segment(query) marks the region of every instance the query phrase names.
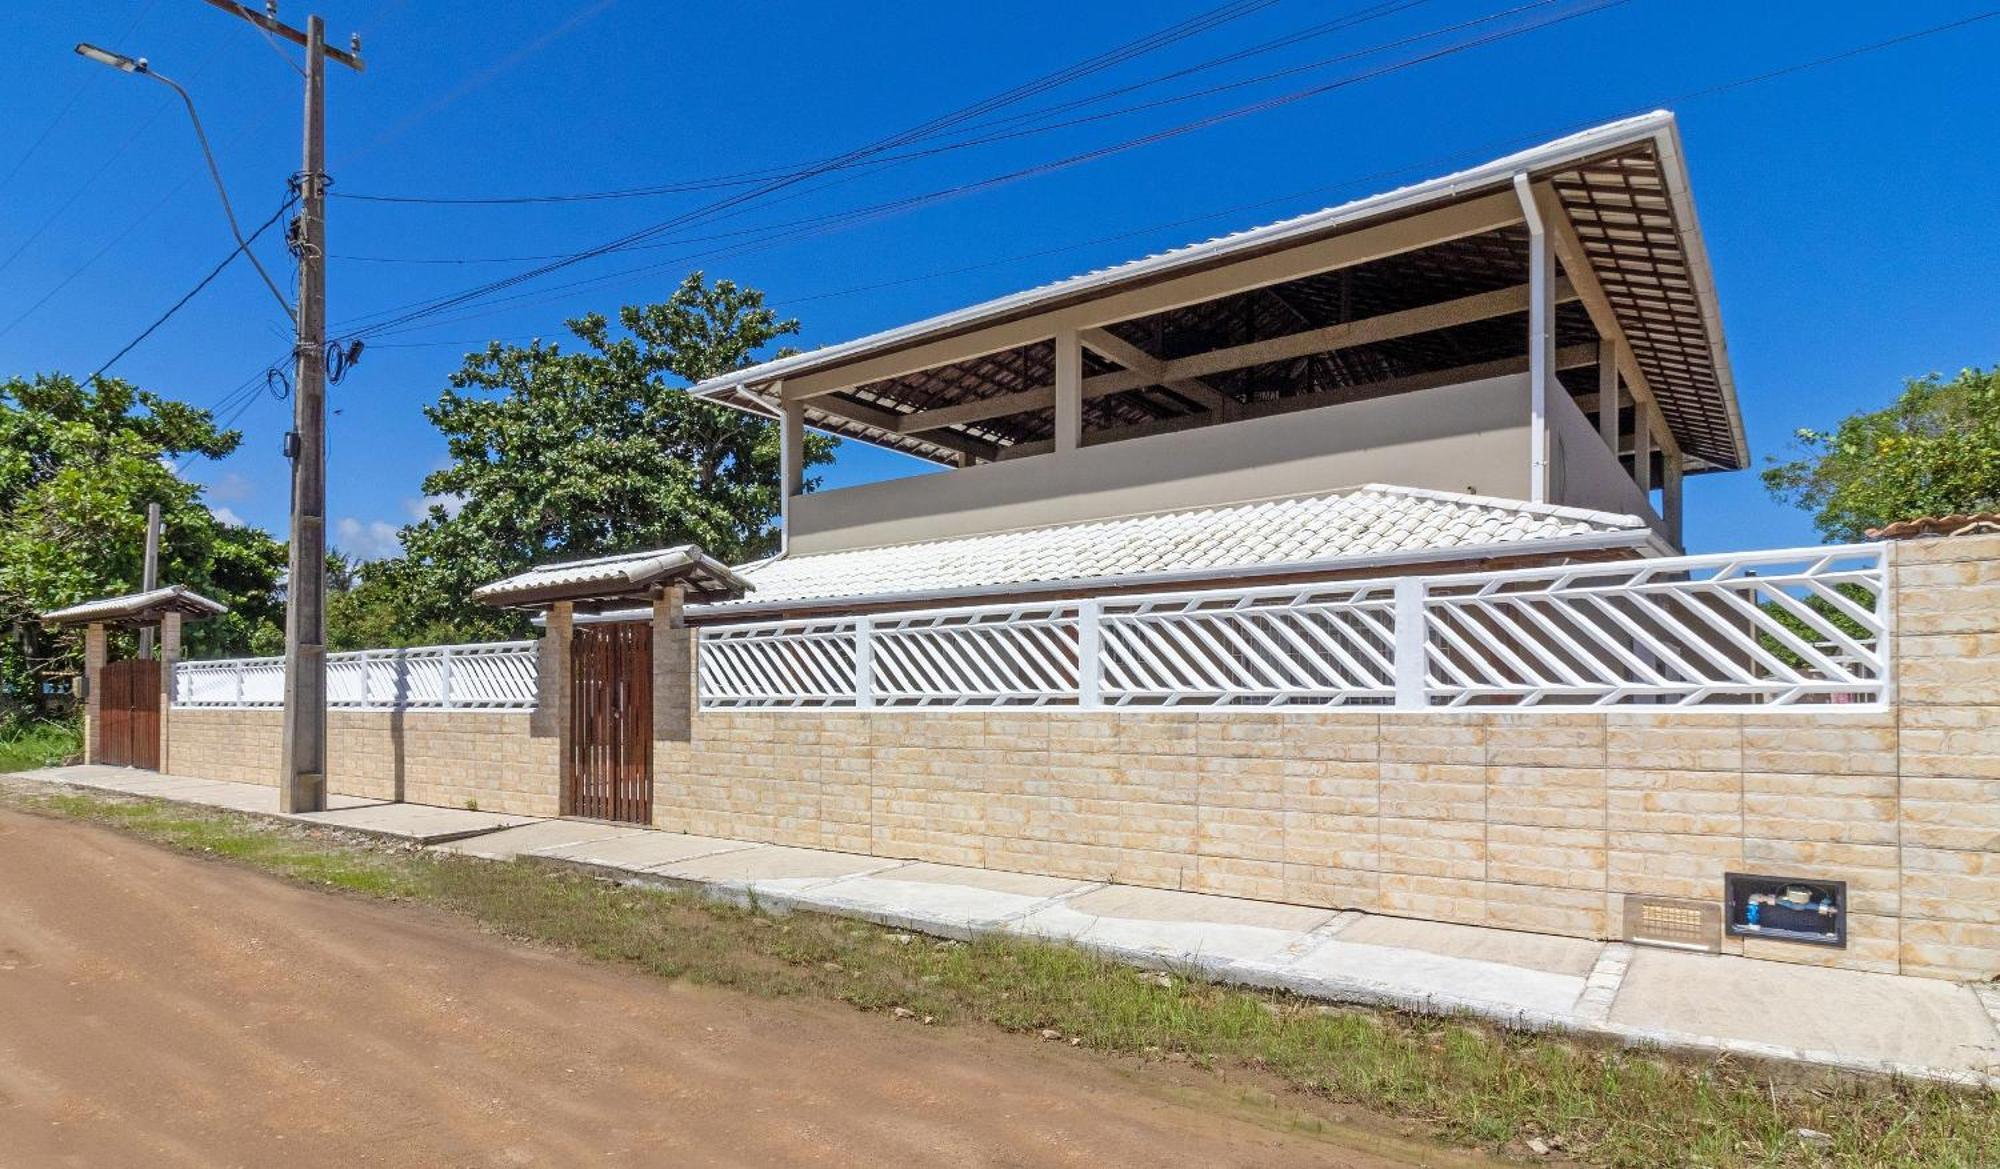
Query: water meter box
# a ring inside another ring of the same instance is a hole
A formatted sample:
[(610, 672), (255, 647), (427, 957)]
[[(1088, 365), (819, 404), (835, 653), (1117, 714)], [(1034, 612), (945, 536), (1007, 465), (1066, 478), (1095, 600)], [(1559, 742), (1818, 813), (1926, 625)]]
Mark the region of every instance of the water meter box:
[(1728, 935), (1842, 947), (1846, 946), (1846, 883), (1839, 881), (1725, 873), (1725, 922)]

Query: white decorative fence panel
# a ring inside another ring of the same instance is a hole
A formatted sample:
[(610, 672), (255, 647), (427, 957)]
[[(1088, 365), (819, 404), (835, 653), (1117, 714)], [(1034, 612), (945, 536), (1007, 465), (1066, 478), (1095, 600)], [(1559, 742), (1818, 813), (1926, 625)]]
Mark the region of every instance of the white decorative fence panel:
[(1880, 701), (1886, 672), (1887, 595), (1883, 555), (1878, 545), (1793, 552), (1614, 563), (1425, 579), (1423, 583), (1427, 653), (1424, 689), (1430, 703), (1449, 705), (1778, 705), (1830, 701)]
[[(327, 658), (328, 706), (337, 709), (527, 710), (536, 706), (538, 663), (536, 641), (509, 642), (332, 653)], [(174, 674), (174, 706), (194, 708), (215, 707), (281, 708), (284, 696), (284, 666), (281, 657), (179, 663)]]
[(698, 701), (705, 709), (835, 707), (1290, 707), (1393, 706), (1399, 709), (1778, 706), (1886, 702), (1889, 646), (1886, 555), (1878, 544), (1729, 555), (1621, 561), (1543, 569), (1095, 599), (701, 628)]

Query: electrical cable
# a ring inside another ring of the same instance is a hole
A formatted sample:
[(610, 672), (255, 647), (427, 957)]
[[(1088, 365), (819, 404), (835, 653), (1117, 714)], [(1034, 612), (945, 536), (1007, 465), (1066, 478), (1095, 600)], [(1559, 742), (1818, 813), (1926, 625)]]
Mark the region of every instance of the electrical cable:
[(273, 215), (233, 249), (192, 288), (87, 378), (85, 382), (94, 381), (166, 323), (221, 274), (239, 254), (248, 254), (250, 243), (279, 221), (295, 202), (294, 198), (287, 198)]
[[(1105, 146), (982, 179), (828, 217), (844, 226), (1078, 165), (1188, 134), (1226, 121), (1268, 111), (1409, 68), (1622, 5), (1630, 0), (1602, 0), (1511, 28), (1499, 30), (1328, 82), (1285, 93)], [(410, 311), (351, 330), (355, 336), (380, 336), (427, 317), (479, 300), (492, 304), (489, 294), (568, 265), (556, 262), (532, 273), (497, 281), (465, 293), (404, 306)], [(672, 259), (536, 291), (533, 295), (580, 287), (651, 271), (680, 262)], [(398, 311), (393, 309), (370, 314), (378, 317)], [(453, 319), (471, 319), (474, 314)]]
[(566, 257), (487, 284), (436, 299), (412, 316), (435, 314), (489, 294), (587, 260), (627, 248), (713, 214), (791, 186), (826, 171), (930, 137), (964, 122), (1075, 80), (1275, 4), (1278, 0), (1238, 0), (1143, 38), (893, 135), (828, 159), (819, 167), (764, 184), (753, 190), (725, 198)]

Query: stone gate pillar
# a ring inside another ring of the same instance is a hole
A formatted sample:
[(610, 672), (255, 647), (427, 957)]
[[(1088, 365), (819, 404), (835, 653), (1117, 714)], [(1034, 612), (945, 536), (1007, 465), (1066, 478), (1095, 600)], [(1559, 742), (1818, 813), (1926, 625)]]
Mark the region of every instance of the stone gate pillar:
[(83, 745), (83, 757), (86, 764), (98, 763), (101, 758), (100, 736), (102, 727), (101, 712), (101, 674), (108, 660), (108, 630), (105, 624), (97, 621), (86, 625), (84, 636), (84, 668), (83, 679), (85, 702)]
[(159, 702), (159, 768), (162, 774), (171, 772), (171, 727), (172, 707), (176, 688), (175, 675), (182, 649), (182, 613), (170, 611), (161, 615), (158, 651), (160, 685)]
[(694, 631), (684, 623), (684, 589), (676, 585), (664, 588), (652, 601), (653, 685), (653, 737), (655, 741), (686, 742), (691, 739), (694, 695)]

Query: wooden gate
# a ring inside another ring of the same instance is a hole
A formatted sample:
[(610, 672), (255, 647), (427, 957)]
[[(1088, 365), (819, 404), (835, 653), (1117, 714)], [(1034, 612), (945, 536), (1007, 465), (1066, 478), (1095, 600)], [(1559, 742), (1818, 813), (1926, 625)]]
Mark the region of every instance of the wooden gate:
[(99, 672), (99, 759), (107, 764), (157, 770), (159, 766), (160, 713), (160, 661), (137, 659), (106, 663)]
[(652, 719), (652, 630), (648, 623), (581, 624), (572, 631), (571, 743), (564, 786), (568, 796), (565, 815), (638, 823), (651, 822), (652, 784), (651, 759)]

